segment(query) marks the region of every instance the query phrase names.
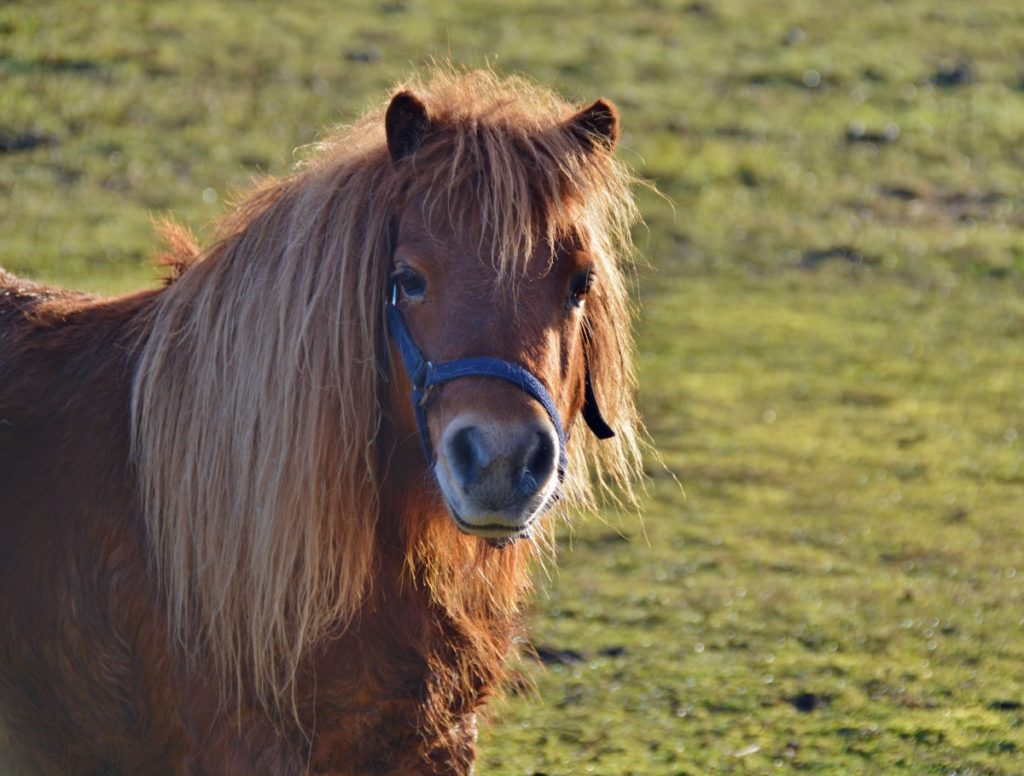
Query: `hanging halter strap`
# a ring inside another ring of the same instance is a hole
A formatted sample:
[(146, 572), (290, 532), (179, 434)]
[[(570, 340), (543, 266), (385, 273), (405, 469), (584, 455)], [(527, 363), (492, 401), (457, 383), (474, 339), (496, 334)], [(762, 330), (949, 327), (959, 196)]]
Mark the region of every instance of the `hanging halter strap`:
[[(392, 283), (389, 288), (386, 309), (388, 331), (398, 348), (403, 365), (412, 385), (412, 402), (421, 442), (428, 464), (432, 466), (435, 459), (427, 425), (426, 404), (434, 388), (455, 379), (472, 376), (489, 377), (506, 381), (518, 387), (542, 406), (553, 424), (558, 436), (559, 448), (558, 476), (560, 481), (564, 476), (567, 464), (566, 442), (568, 433), (551, 396), (540, 380), (524, 368), (514, 363), (491, 357), (469, 357), (436, 364), (426, 360), (413, 339), (398, 304), (398, 284)], [(582, 416), (595, 435), (602, 440), (614, 436), (614, 432), (603, 418), (598, 407), (588, 365), (585, 376), (585, 398)]]

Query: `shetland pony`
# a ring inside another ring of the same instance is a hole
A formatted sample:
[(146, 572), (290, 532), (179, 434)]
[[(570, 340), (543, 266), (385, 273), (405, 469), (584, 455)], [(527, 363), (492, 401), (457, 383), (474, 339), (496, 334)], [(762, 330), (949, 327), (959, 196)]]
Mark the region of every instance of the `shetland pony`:
[[(564, 512), (590, 500), (592, 481), (628, 494), (640, 467), (624, 269), (631, 258), (632, 176), (611, 152), (619, 132), (615, 107), (600, 100), (581, 110), (523, 79), (437, 68), (358, 121), (322, 141), (291, 176), (261, 184), (222, 221), (213, 244), (201, 249), (182, 229), (166, 229), (171, 274), (165, 287), (111, 299), (36, 285), (0, 272), (0, 735), (27, 773), (262, 774), (470, 773), (475, 757), (475, 713), (496, 690), (527, 587), (529, 563), (551, 542), (550, 508)], [(600, 429), (597, 401), (616, 435), (599, 442), (575, 418)]]

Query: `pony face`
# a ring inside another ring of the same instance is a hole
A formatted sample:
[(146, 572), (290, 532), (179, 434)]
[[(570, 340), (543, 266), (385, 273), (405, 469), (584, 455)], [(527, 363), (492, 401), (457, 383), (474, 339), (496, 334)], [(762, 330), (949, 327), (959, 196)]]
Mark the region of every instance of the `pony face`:
[[(571, 221), (576, 209), (561, 164), (586, 164), (588, 155), (609, 152), (618, 133), (615, 109), (603, 100), (559, 123), (509, 142), (506, 128), (453, 128), (432, 120), (425, 105), (408, 92), (395, 96), (386, 116), (388, 147), (395, 168), (407, 176), (404, 201), (393, 219), (392, 297), (423, 361), (434, 365), (476, 359), (503, 362), (543, 386), (538, 397), (515, 382), (473, 372), (426, 388), (418, 384), (417, 410), (404, 416), (410, 434), (416, 436), (417, 414), (425, 453), (450, 516), (461, 531), (499, 542), (528, 534), (533, 523), (556, 498), (567, 459), (566, 439), (585, 402), (587, 379), (585, 343), (588, 298), (601, 277), (600, 266), (586, 245), (585, 232)], [(409, 403), (410, 380), (399, 381)], [(417, 170), (435, 171), (425, 179)]]
[[(539, 240), (514, 279), (507, 278), (488, 256), (489, 241), (458, 232), (442, 209), (433, 209), (422, 195), (409, 201), (399, 218), (392, 272), (396, 301), (425, 359), (437, 364), (478, 357), (494, 358), (521, 367), (538, 379), (549, 393), (564, 427), (568, 427), (583, 406), (585, 379), (583, 328), (587, 297), (597, 279), (591, 258), (576, 235), (568, 235), (554, 245)], [(426, 392), (423, 403), (435, 478), (453, 520), (462, 531), (497, 540), (524, 534), (552, 500), (559, 486), (558, 463), (563, 453), (559, 430), (543, 406), (518, 386), (492, 377), (476, 375), (457, 378)]]

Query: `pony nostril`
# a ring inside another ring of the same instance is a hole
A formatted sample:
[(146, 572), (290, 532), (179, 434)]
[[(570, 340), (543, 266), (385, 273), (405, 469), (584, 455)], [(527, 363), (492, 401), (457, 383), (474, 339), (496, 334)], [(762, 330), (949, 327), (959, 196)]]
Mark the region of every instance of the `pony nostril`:
[(461, 429), (452, 436), (448, 443), (448, 457), (451, 468), (463, 487), (467, 487), (478, 479), (482, 465), (481, 445), (480, 432), (476, 427), (468, 426)]
[(524, 490), (529, 489), (531, 494), (539, 488), (541, 484), (546, 482), (554, 470), (556, 454), (555, 447), (549, 435), (538, 431), (528, 455), (522, 478)]

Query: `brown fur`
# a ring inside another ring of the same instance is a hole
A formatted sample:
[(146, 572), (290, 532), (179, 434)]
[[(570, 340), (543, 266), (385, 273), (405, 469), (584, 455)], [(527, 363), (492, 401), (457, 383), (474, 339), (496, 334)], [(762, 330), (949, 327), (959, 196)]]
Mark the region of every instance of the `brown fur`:
[[(456, 530), (426, 470), (409, 407), (409, 386), (392, 353), (389, 377), (376, 368), (385, 338), (380, 310), (395, 243), (424, 246), (417, 258), (444, 277), (451, 301), (407, 315), (425, 351), (440, 359), (481, 351), (525, 364), (547, 384), (565, 417), (574, 417), (582, 403), (583, 326), (587, 327), (594, 384), (618, 436), (600, 449), (580, 427), (573, 436), (560, 510), (589, 500), (588, 470), (627, 487), (638, 466), (628, 315), (620, 264), (629, 258), (632, 178), (608, 152), (618, 121), (610, 104), (580, 120), (555, 96), (521, 80), (439, 69), (409, 87), (429, 109), (431, 130), (409, 158), (395, 165), (386, 153), (382, 108), (326, 141), (295, 175), (264, 184), (225, 219), (215, 243), (204, 251), (182, 229), (166, 229), (172, 275), (166, 288), (109, 300), (30, 284), (0, 271), (0, 655), (0, 725), (29, 772), (154, 774), (469, 773), (475, 756), (475, 713), (497, 688), (528, 582), (527, 566), (549, 539), (549, 529), (500, 551)], [(537, 408), (508, 386), (471, 378), (447, 386), (430, 410), (432, 428), (460, 406), (486, 413), (535, 413)], [(570, 272), (585, 258), (601, 276), (582, 316), (565, 316), (561, 302)]]

